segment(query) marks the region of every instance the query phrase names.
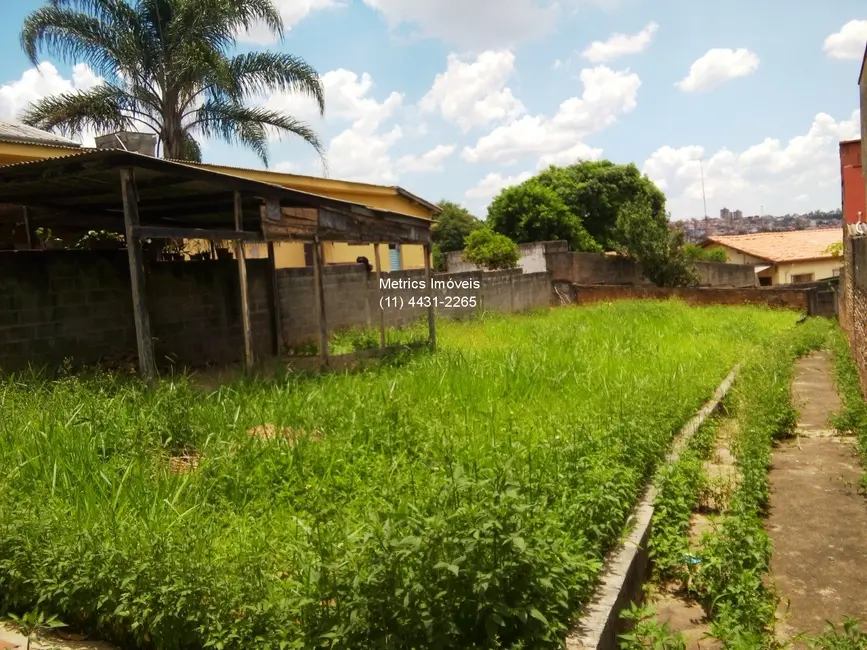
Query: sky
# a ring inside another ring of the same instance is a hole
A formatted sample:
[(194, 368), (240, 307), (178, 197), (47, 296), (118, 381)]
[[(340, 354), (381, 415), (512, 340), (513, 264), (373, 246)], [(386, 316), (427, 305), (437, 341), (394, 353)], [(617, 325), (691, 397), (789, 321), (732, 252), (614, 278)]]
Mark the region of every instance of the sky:
[[(322, 75), (327, 109), (322, 119), (309, 99), (281, 93), (253, 100), (310, 122), (325, 143), (327, 168), (308, 144), (297, 138), (274, 139), (270, 149), (270, 169), (402, 187), (433, 202), (445, 199), (462, 204), (482, 219), (492, 198), (503, 188), (526, 179), (548, 165), (595, 159), (635, 164), (665, 192), (673, 220), (704, 216), (702, 173), (708, 216), (718, 216), (722, 207), (751, 214), (786, 214), (841, 207), (838, 141), (859, 137), (858, 76), (867, 37), (867, 10), (856, 0), (826, 2), (669, 0), (275, 0), (288, 30), (278, 43), (262, 28), (239, 35), (237, 52), (269, 48), (301, 56)], [(46, 0), (5, 1), (0, 29), (0, 119), (14, 120), (33, 100), (59, 92), (90, 88), (102, 81), (85, 64), (44, 58), (36, 69), (21, 51), (18, 37), (23, 18)], [(204, 161), (249, 168), (263, 168), (254, 154), (213, 140), (203, 145)]]

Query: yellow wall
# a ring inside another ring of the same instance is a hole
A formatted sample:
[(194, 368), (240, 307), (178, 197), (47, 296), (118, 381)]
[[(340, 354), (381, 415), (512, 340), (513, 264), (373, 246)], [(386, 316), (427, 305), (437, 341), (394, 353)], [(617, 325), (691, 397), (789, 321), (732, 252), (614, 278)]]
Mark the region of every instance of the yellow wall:
[(817, 281), (833, 277), (835, 271), (839, 270), (843, 264), (842, 258), (829, 258), (823, 259), (779, 264), (775, 266), (773, 284), (788, 284), (792, 283), (791, 276), (796, 275), (814, 273), (813, 281)]
[[(323, 260), (325, 264), (336, 264), (355, 263), (358, 257), (365, 256), (375, 268), (374, 249), (373, 244), (354, 245), (338, 242), (323, 242)], [(276, 242), (274, 246), (275, 252), (275, 264), (277, 268), (299, 268), (305, 266), (304, 244), (299, 242)], [(424, 247), (420, 245), (402, 245), (401, 250), (401, 262), (403, 270), (424, 268)], [(248, 259), (267, 259), (267, 244), (247, 243), (244, 248)], [(390, 271), (390, 261), (388, 245), (380, 244), (380, 261), (382, 272)], [(200, 240), (188, 240), (187, 244), (190, 252), (208, 251), (207, 243)]]
[(4, 165), (59, 157), (81, 152), (83, 150), (73, 147), (47, 146), (25, 143), (0, 142), (0, 165)]

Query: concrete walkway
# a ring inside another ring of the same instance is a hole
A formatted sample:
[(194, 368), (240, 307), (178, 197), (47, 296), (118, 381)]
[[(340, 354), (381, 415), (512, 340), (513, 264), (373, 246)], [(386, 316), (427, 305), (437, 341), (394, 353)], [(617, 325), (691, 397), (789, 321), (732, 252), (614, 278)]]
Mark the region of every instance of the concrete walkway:
[[(829, 353), (822, 351), (801, 359), (796, 366), (792, 390), (793, 404), (800, 414), (797, 438), (780, 444), (772, 455), (770, 513), (766, 526), (773, 543), (771, 574), (781, 601), (778, 611), (777, 635), (782, 642), (800, 633), (821, 634), (827, 620), (839, 625), (847, 615), (867, 620), (867, 501), (858, 491), (862, 471), (852, 438), (836, 436), (829, 419), (841, 406), (834, 384)], [(806, 647), (798, 641), (794, 647)]]

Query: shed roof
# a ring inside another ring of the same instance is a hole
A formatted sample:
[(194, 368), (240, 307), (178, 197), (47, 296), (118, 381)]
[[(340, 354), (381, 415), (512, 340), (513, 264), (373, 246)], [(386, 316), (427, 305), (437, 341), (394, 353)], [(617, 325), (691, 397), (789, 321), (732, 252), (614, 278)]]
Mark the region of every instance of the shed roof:
[(77, 142), (37, 128), (22, 124), (0, 120), (0, 141), (28, 143), (33, 144), (50, 145), (75, 148), (82, 146)]
[(744, 235), (722, 236), (713, 236), (706, 239), (703, 245), (721, 245), (769, 262), (778, 263), (813, 260), (833, 257), (827, 250), (833, 243), (842, 242), (842, 229), (838, 227), (818, 229), (778, 232), (767, 232)]
[[(40, 218), (87, 229), (123, 229), (123, 208), (119, 169), (134, 169), (139, 215), (142, 225), (181, 228), (234, 229), (234, 192), (239, 191), (243, 196), (244, 230), (261, 233), (263, 201), (277, 202), (284, 209), (308, 210), (300, 221), (292, 225), (286, 238), (308, 240), (315, 236), (332, 241), (428, 242), (431, 221), (417, 217), (369, 208), (361, 205), (185, 164), (121, 150), (88, 150), (57, 158), (0, 166), (0, 204), (24, 205), (40, 209)], [(316, 217), (311, 219), (310, 208), (314, 210)]]

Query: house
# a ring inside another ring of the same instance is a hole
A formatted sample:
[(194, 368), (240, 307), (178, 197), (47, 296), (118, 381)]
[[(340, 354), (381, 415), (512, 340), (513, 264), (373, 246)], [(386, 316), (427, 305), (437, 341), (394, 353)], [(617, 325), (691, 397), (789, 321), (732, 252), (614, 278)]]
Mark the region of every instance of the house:
[[(442, 211), (438, 206), (401, 188), (276, 172), (207, 164), (186, 163), (212, 171), (362, 205), (372, 209), (432, 220)], [(0, 166), (72, 155), (88, 150), (76, 142), (39, 129), (16, 123), (0, 121)], [(423, 246), (408, 244), (388, 244), (380, 247), (380, 264), (383, 271), (423, 268), (425, 264)], [(374, 246), (370, 244), (355, 245), (342, 242), (323, 242), (322, 247), (324, 264), (355, 263), (359, 257), (365, 257), (374, 265)], [(274, 245), (275, 263), (278, 268), (312, 266), (312, 243), (282, 242)], [(155, 138), (144, 134), (122, 133), (97, 138), (97, 147), (125, 148), (142, 153), (154, 153)], [(247, 252), (250, 258), (267, 257), (267, 246), (248, 243)], [(27, 246), (22, 238), (16, 245)], [(150, 151), (143, 151), (142, 146), (151, 146)]]
[(777, 232), (767, 232), (743, 235), (709, 237), (700, 245), (706, 248), (713, 247), (722, 247), (727, 254), (729, 263), (754, 265), (761, 286), (808, 283), (838, 276), (843, 263), (842, 257), (828, 248), (835, 244), (842, 245), (842, 228), (836, 227), (823, 229)]

